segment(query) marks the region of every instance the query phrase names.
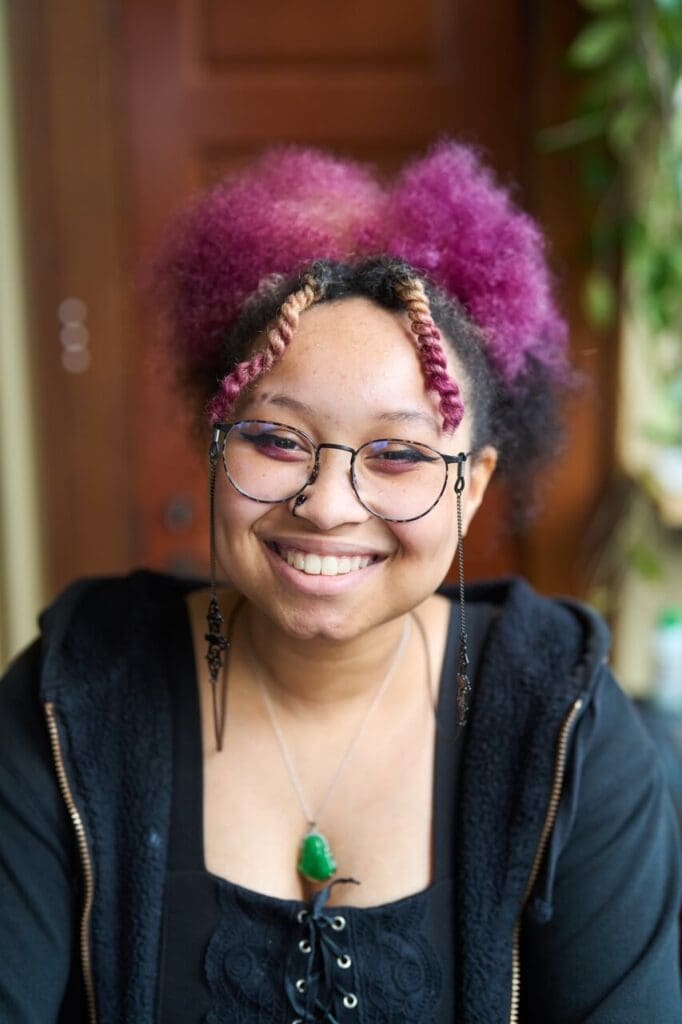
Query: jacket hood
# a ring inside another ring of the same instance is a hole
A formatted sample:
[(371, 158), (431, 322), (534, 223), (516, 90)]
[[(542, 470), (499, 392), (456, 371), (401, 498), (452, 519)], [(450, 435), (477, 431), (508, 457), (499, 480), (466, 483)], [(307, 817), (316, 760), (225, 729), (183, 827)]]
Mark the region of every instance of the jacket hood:
[[(134, 608), (130, 598), (131, 588), (141, 600), (157, 583), (166, 599), (169, 593), (178, 598), (192, 590), (209, 586), (206, 579), (184, 579), (140, 569), (126, 577), (93, 577), (79, 579), (66, 588), (40, 615), (39, 622), (42, 637), (43, 655), (47, 670), (43, 677), (43, 700), (51, 700), (63, 685), (64, 658), (73, 641), (69, 634), (78, 633), (77, 647), (82, 648), (81, 620), (88, 615), (85, 606), (100, 592), (115, 613), (115, 620), (109, 623), (108, 640), (115, 642), (121, 635), (121, 612), (116, 597), (125, 598), (127, 624), (132, 625)], [(582, 636), (576, 668), (580, 667), (588, 686), (600, 665), (608, 658), (610, 647), (610, 633), (602, 617), (589, 606), (575, 599), (559, 597), (555, 602), (572, 616)], [(468, 584), (465, 588), (465, 602), (489, 602), (500, 610), (507, 606), (529, 606), (536, 602), (546, 602), (522, 578), (511, 577)], [(92, 639), (99, 637), (107, 641), (107, 620), (97, 613)], [(438, 591), (453, 601), (458, 601), (458, 587), (454, 584), (444, 584)], [(531, 643), (535, 642), (534, 633), (540, 622), (524, 625), (524, 632)], [(91, 654), (96, 661), (97, 656), (94, 648)]]

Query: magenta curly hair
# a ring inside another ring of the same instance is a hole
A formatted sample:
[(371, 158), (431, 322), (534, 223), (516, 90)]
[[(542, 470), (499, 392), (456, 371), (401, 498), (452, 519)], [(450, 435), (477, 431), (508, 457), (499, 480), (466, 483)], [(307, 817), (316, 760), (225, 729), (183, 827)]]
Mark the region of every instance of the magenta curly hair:
[(281, 147), (266, 151), (254, 164), (195, 199), (170, 228), (155, 274), (163, 303), (168, 310), (172, 344), (181, 358), (208, 366), (215, 360), (216, 352), (249, 297), (264, 279), (276, 275), (287, 277), (318, 258), (341, 260), (352, 258), (378, 230), (378, 220), (385, 198), (377, 181), (361, 166), (315, 150)]
[[(542, 233), (533, 220), (515, 207), (507, 190), (498, 185), (473, 148), (443, 140), (387, 184), (363, 165), (309, 149), (286, 147), (268, 150), (258, 161), (192, 203), (170, 231), (156, 274), (168, 310), (172, 344), (184, 364), (205, 370), (224, 365), (207, 412), (212, 422), (224, 417), (240, 394), (280, 358), (294, 335), (300, 315), (323, 295), (313, 269), (317, 260), (352, 265), (387, 256), (403, 262), (410, 271), (394, 289), (409, 316), (427, 387), (438, 394), (445, 429), (453, 430), (464, 413), (459, 387), (447, 374), (445, 356), (424, 285), (435, 286), (462, 308), (479, 331), (479, 340), (488, 361), (509, 390), (538, 364), (557, 380), (567, 376), (567, 329), (554, 304)], [(265, 346), (246, 359), (243, 352), (226, 360), (224, 347), (260, 292), (272, 282), (298, 279), (266, 332)]]
[(562, 374), (566, 364), (567, 328), (555, 305), (545, 254), (545, 240), (537, 224), (526, 214), (516, 209), (508, 192), (496, 184), (492, 175), (472, 148), (442, 141), (424, 157), (407, 166), (392, 187), (382, 223), (381, 247), (388, 253), (404, 259), (460, 302), (474, 322), (484, 329), (486, 355), (509, 385), (523, 373), (530, 356)]

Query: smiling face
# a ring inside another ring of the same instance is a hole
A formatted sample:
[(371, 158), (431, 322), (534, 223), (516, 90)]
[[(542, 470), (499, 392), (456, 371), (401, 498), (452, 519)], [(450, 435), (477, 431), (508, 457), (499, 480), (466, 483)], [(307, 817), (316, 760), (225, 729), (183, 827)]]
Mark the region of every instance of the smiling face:
[[(448, 571), (457, 548), (455, 489), (456, 467), (451, 467), (447, 487), (439, 503), (425, 517), (406, 523), (386, 522), (371, 514), (357, 499), (350, 482), (350, 453), (333, 449), (321, 450), (319, 476), (306, 491), (306, 499), (292, 516), (293, 501), (263, 505), (240, 494), (219, 471), (216, 493), (216, 548), (219, 565), (232, 584), (277, 626), (295, 638), (351, 639), (416, 607), (436, 590)], [(466, 383), (450, 355), (450, 372), (464, 390), (465, 417), (453, 435), (442, 434), (437, 404), (426, 388), (407, 318), (384, 309), (361, 297), (315, 305), (303, 314), (294, 338), (281, 360), (238, 403), (235, 417), (283, 422), (309, 435), (317, 443), (334, 443), (356, 448), (375, 438), (398, 437), (420, 442), (449, 455), (469, 451), (472, 411)], [(462, 496), (464, 532), (477, 509), (495, 465), (495, 450), (487, 449), (466, 465), (466, 485)]]

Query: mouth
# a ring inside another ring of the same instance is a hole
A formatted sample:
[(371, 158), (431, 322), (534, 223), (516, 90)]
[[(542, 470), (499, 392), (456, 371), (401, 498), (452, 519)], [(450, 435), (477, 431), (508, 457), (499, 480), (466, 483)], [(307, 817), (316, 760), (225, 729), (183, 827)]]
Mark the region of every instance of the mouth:
[(294, 547), (286, 547), (275, 542), (267, 542), (268, 548), (293, 569), (310, 576), (326, 576), (331, 577), (355, 573), (373, 564), (384, 560), (385, 556), (374, 554), (342, 555), (338, 556), (301, 550)]

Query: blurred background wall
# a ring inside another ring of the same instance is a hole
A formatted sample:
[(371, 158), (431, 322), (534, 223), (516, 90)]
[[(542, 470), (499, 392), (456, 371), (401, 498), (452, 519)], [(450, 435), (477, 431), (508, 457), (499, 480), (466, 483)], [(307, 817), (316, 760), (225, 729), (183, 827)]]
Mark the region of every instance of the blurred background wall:
[(14, 143), (12, 97), (8, 58), (9, 48), (7, 13), (4, 4), (0, 13), (0, 226), (0, 433), (0, 614), (0, 663), (27, 641), (35, 631), (34, 618), (44, 594), (45, 582), (35, 460), (36, 440), (33, 417), (32, 374), (25, 314), (26, 291), (23, 274), (23, 257), (19, 210), (18, 170)]
[(166, 219), (191, 192), (240, 166), (269, 142), (310, 143), (373, 162), (389, 172), (444, 132), (477, 143), (504, 181), (515, 181), (517, 199), (539, 219), (548, 234), (561, 302), (570, 322), (574, 360), (586, 384), (566, 409), (568, 448), (545, 481), (542, 511), (527, 530), (511, 531), (508, 494), (498, 486), (476, 524), (465, 552), (468, 577), (522, 573), (544, 592), (606, 595), (615, 573), (601, 559), (621, 515), (617, 435), (621, 332), (616, 321), (597, 332), (583, 311), (582, 287), (591, 257), (587, 239), (594, 208), (582, 185), (574, 151), (547, 153), (536, 144), (540, 133), (573, 117), (579, 85), (564, 56), (587, 16), (577, 0), (370, 0), (229, 3), (224, 0), (3, 0), (4, 174), (3, 208), (15, 230), (3, 231), (2, 345), (11, 353), (3, 364), (2, 568), (3, 655), (6, 659), (31, 632), (34, 612), (70, 580), (82, 574), (123, 572), (141, 564), (173, 572), (206, 573), (207, 548), (205, 457), (187, 437), (187, 412), (173, 390), (155, 340), (160, 332), (143, 287), (144, 272)]

